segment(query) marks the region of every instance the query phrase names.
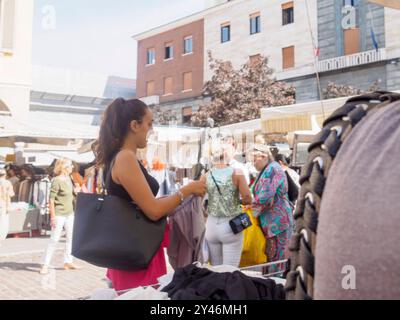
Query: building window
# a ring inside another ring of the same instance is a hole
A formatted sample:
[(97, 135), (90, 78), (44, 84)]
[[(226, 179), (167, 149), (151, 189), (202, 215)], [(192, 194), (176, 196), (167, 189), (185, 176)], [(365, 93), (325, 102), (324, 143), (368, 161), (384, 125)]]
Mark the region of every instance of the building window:
[(230, 24), (225, 24), (221, 25), (221, 43), (229, 42), (230, 40)]
[(282, 20), (283, 18), (282, 24), (285, 25), (290, 24), (294, 22), (294, 7), (293, 2), (289, 2), (282, 4)]
[(183, 75), (183, 91), (193, 90), (192, 89), (192, 72), (185, 72)]
[(344, 38), (344, 55), (349, 55), (354, 54), (360, 52), (360, 31), (359, 27), (354, 29), (345, 29), (343, 34)]
[(188, 37), (184, 38), (184, 54), (188, 54), (193, 52), (193, 39), (191, 35), (190, 37)]
[(149, 65), (155, 64), (155, 49), (153, 48), (147, 50), (147, 57), (146, 64)]
[(165, 46), (165, 58), (164, 58), (165, 60), (172, 59), (173, 57), (173, 44), (171, 43), (167, 43)]
[(153, 96), (155, 91), (154, 88), (155, 90), (155, 82), (153, 81), (148, 81), (146, 84), (146, 96)]
[(294, 50), (294, 46), (290, 46), (282, 49), (282, 55), (283, 59), (282, 68), (284, 69), (293, 68), (295, 65), (295, 59)]
[(0, 0), (0, 52), (10, 52), (13, 50), (14, 46), (15, 18), (15, 0)]
[(164, 78), (164, 95), (171, 95), (172, 93), (172, 83), (173, 85), (172, 77), (168, 77)]
[(353, 0), (343, 0), (343, 6), (352, 6), (354, 7), (355, 5), (355, 1)]
[(261, 20), (260, 13), (256, 13), (251, 15), (250, 16), (250, 32), (251, 36), (253, 34), (260, 33), (261, 31)]
[(184, 107), (182, 110), (182, 120), (183, 124), (191, 123), (190, 122), (193, 112), (193, 108), (191, 107)]

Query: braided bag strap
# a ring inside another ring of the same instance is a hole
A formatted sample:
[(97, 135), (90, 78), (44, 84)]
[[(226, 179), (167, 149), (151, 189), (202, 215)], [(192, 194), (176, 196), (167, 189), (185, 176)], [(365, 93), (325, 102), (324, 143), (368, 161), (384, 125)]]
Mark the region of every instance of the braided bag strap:
[(370, 111), (388, 104), (400, 99), (400, 95), (395, 93), (380, 91), (372, 93), (350, 98), (342, 107), (338, 109), (324, 122), (322, 130), (316, 135), (308, 150), (309, 154), (306, 164), (302, 168), (300, 180), (301, 187), (294, 216), (296, 224), (296, 230), (290, 241), (289, 248), (290, 253), (289, 264), (290, 268), (287, 276), (285, 289), (288, 300), (313, 300), (313, 293), (315, 270), (315, 253), (317, 237), (318, 217), (325, 184), (332, 164), (339, 149), (351, 131)]

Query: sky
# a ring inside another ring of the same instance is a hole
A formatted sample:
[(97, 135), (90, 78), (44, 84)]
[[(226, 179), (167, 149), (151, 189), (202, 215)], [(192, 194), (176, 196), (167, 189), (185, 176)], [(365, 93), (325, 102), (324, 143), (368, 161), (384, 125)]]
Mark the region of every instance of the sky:
[(39, 65), (82, 70), (91, 72), (130, 78), (136, 78), (137, 51), (137, 42), (131, 37), (136, 34), (202, 10), (206, 7), (203, 0), (84, 0), (35, 0), (33, 35), (33, 52), (32, 61), (34, 65)]

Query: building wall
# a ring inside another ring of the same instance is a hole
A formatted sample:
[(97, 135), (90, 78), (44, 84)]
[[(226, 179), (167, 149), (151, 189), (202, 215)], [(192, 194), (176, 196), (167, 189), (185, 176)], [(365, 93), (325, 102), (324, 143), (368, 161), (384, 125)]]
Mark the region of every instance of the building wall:
[[(294, 71), (306, 65), (311, 66), (314, 60), (314, 52), (306, 13), (305, 0), (294, 0), (294, 23), (282, 27), (282, 4), (289, 1), (251, 0), (236, 0), (226, 4), (219, 9), (205, 15), (205, 52), (211, 51), (215, 58), (231, 61), (235, 67), (239, 67), (247, 61), (251, 55), (261, 54), (270, 57), (269, 65), (274, 68), (280, 79), (289, 78), (290, 71), (282, 72), (282, 48), (295, 45), (295, 66)], [(249, 15), (259, 11), (261, 15), (261, 33), (250, 35), (250, 28)], [(311, 0), (308, 4), (312, 29), (315, 37), (317, 36), (317, 1)], [(224, 43), (220, 42), (220, 26), (227, 21), (231, 23), (231, 41)], [(205, 80), (210, 79), (212, 75), (207, 61), (205, 61)]]
[(29, 103), (31, 84), (31, 63), (32, 41), (33, 5), (33, 0), (15, 0), (14, 33), (14, 43), (12, 51), (8, 53), (0, 52), (0, 98), (7, 106), (14, 117), (22, 118), (26, 116), (29, 110)]
[(400, 57), (400, 10), (397, 10), (389, 8), (385, 8), (385, 35), (387, 55), (388, 59)]
[[(160, 102), (162, 103), (195, 97), (201, 95), (203, 86), (203, 72), (204, 50), (203, 44), (204, 42), (204, 21), (202, 19), (139, 41), (138, 46), (137, 85), (137, 96), (140, 98), (147, 96), (146, 87), (147, 81), (155, 81), (155, 95), (160, 96)], [(185, 36), (193, 36), (193, 54), (183, 55), (183, 41)], [(192, 90), (189, 92), (183, 92), (183, 73), (192, 71)], [(164, 77), (173, 77), (173, 95), (163, 96)], [(164, 62), (165, 43), (173, 41), (174, 50), (173, 59)], [(148, 48), (155, 48), (156, 54), (156, 60), (154, 65), (146, 66), (147, 52)]]
[(300, 79), (287, 80), (287, 83), (294, 86), (296, 89), (296, 103), (301, 103), (313, 101), (318, 100), (318, 96), (319, 98), (317, 83), (315, 75), (310, 75), (312, 76), (307, 76), (299, 78)]
[(344, 70), (340, 70), (333, 72), (322, 74), (320, 75), (321, 79), (321, 85), (322, 89), (326, 88), (330, 82), (343, 85), (349, 85), (362, 90), (368, 90), (375, 81), (380, 81), (380, 89), (386, 89), (386, 66), (385, 62), (377, 64), (357, 67), (349, 69)]

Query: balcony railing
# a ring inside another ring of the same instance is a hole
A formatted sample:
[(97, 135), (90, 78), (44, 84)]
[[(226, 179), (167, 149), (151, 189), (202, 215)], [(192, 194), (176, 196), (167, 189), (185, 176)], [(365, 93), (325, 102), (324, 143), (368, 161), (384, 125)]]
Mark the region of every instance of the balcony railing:
[(323, 72), (335, 70), (366, 64), (372, 63), (384, 60), (386, 60), (386, 51), (383, 47), (382, 49), (366, 51), (350, 55), (338, 57), (330, 59), (323, 60), (318, 62), (318, 68), (319, 72)]

